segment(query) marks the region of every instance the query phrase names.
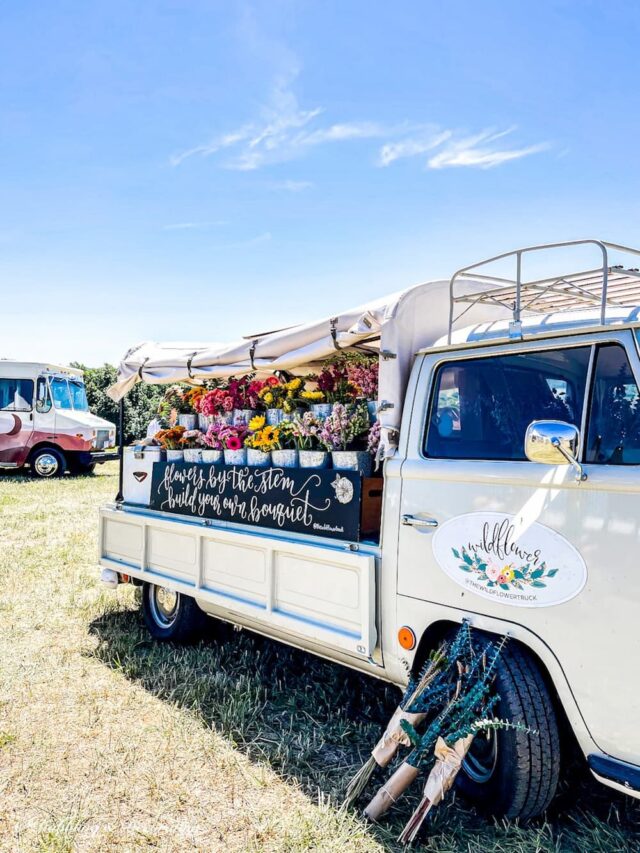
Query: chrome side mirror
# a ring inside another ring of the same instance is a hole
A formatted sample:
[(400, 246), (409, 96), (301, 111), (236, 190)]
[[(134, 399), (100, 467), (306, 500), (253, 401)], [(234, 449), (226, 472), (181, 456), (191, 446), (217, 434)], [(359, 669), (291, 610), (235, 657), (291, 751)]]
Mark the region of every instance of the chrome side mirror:
[(553, 465), (564, 464), (571, 464), (576, 472), (576, 480), (580, 482), (588, 479), (577, 459), (580, 442), (580, 434), (578, 428), (566, 422), (553, 420), (546, 421), (534, 421), (527, 428), (525, 439), (525, 455), (530, 461)]

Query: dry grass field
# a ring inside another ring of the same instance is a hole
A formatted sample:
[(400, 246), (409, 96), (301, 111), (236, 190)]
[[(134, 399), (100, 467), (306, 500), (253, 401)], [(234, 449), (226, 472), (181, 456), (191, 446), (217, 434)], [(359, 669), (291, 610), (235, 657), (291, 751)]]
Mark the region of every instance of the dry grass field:
[[(42, 853), (156, 851), (386, 851), (398, 849), (395, 840), (411, 809), (411, 799), (401, 804), (386, 824), (373, 828), (338, 806), (345, 782), (364, 759), (398, 699), (394, 689), (273, 642), (211, 622), (209, 635), (193, 648), (154, 645), (145, 633), (132, 587), (111, 591), (101, 589), (96, 568), (97, 506), (116, 492), (116, 467), (109, 462), (92, 477), (38, 483), (12, 475), (0, 476), (0, 851)], [(595, 785), (578, 769), (571, 769), (547, 819), (527, 827), (487, 820), (456, 798), (439, 810), (423, 837), (422, 850), (475, 853), (574, 851), (640, 851), (640, 806)]]

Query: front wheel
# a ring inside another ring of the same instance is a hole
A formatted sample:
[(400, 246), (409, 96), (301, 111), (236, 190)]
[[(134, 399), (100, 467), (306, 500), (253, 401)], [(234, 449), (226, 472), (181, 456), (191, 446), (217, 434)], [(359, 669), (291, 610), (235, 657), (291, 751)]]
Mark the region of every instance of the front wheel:
[(198, 638), (206, 621), (206, 615), (198, 606), (194, 599), (169, 588), (146, 582), (143, 587), (142, 606), (145, 623), (153, 638), (162, 641), (191, 642)]
[(515, 722), (520, 722), (531, 729), (531, 733), (509, 729), (494, 731), (488, 737), (482, 732), (476, 736), (458, 778), (458, 787), (483, 810), (497, 816), (526, 820), (541, 814), (551, 802), (557, 787), (560, 763), (560, 751), (558, 727), (552, 698), (534, 659), (524, 648), (513, 643), (506, 646), (501, 657), (496, 676), (496, 690), (500, 697), (495, 716)]
[(29, 460), (32, 474), (37, 477), (42, 478), (54, 478), (62, 476), (66, 468), (66, 460), (62, 452), (55, 448), (44, 447), (33, 452)]

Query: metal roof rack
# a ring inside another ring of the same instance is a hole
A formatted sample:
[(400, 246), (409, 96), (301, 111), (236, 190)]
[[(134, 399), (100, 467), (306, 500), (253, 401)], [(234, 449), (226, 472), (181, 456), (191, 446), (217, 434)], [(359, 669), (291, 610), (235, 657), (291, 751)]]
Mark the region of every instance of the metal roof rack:
[[(609, 259), (609, 251), (621, 252), (640, 257), (640, 250), (595, 239), (587, 239), (537, 245), (519, 249), (489, 258), (458, 270), (450, 279), (450, 301), (448, 343), (451, 343), (453, 325), (475, 305), (484, 304), (508, 309), (514, 315), (509, 327), (509, 337), (521, 338), (521, 319), (523, 315), (552, 313), (587, 308), (599, 308), (601, 324), (605, 324), (607, 307), (635, 307), (640, 305), (640, 268), (621, 265), (611, 266)], [(600, 250), (602, 264), (593, 268), (562, 275), (528, 281), (523, 280), (523, 259), (525, 255), (542, 251), (590, 245)], [(510, 258), (515, 259), (515, 278), (492, 276), (478, 271), (491, 264)], [(455, 283), (470, 279), (487, 283), (489, 289), (456, 295)], [(461, 309), (456, 313), (458, 304)]]

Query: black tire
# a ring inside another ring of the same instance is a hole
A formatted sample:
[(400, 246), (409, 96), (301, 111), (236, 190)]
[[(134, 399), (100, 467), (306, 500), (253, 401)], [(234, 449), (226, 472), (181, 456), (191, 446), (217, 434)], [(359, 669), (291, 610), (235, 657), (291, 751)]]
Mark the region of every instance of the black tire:
[(32, 452), (29, 459), (31, 474), (36, 477), (43, 478), (56, 478), (62, 476), (67, 468), (67, 462), (64, 454), (56, 448), (50, 447), (42, 447)]
[(71, 474), (76, 475), (90, 475), (94, 473), (96, 467), (96, 463), (80, 463), (76, 461), (70, 460), (69, 463), (69, 470)]
[(180, 643), (189, 643), (198, 639), (206, 623), (207, 616), (199, 607), (194, 599), (176, 592), (165, 587), (145, 582), (143, 587), (142, 598), (142, 608), (145, 622), (148, 629), (153, 638), (160, 641), (170, 641)]
[(484, 734), (478, 735), (458, 777), (458, 786), (463, 794), (468, 797), (483, 811), (499, 817), (530, 819), (543, 813), (555, 795), (560, 769), (560, 748), (558, 727), (553, 701), (538, 666), (529, 652), (513, 641), (504, 650), (496, 677), (496, 690), (501, 697), (495, 715), (501, 718), (523, 723), (532, 730), (532, 734), (511, 730), (494, 731), (488, 740)]

